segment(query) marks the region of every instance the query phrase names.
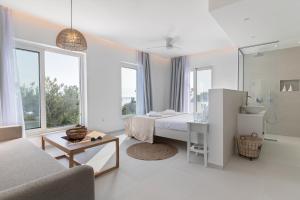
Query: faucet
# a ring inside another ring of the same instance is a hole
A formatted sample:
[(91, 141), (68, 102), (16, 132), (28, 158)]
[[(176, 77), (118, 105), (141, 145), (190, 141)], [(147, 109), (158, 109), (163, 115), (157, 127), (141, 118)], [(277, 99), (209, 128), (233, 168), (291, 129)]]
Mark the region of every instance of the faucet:
[(247, 98), (246, 102), (246, 106), (248, 106), (248, 99), (251, 98), (252, 100), (252, 97), (248, 95)]
[(246, 94), (246, 106), (248, 106), (248, 99), (251, 98), (253, 98), (247, 94), (249, 93), (247, 91)]

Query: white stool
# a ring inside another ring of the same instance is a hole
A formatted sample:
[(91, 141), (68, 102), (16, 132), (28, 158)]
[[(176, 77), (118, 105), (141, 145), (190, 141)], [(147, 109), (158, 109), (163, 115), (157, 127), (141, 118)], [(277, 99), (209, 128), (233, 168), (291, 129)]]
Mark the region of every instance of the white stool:
[[(190, 161), (190, 152), (194, 152), (197, 154), (203, 154), (204, 156), (204, 166), (207, 167), (208, 157), (208, 143), (207, 139), (208, 129), (208, 123), (206, 122), (189, 122), (187, 123), (188, 127), (188, 131), (187, 150), (187, 158), (189, 163)], [(192, 133), (198, 134), (199, 137), (198, 138), (202, 135), (203, 135), (203, 144), (193, 144), (191, 141), (192, 136), (191, 138)]]

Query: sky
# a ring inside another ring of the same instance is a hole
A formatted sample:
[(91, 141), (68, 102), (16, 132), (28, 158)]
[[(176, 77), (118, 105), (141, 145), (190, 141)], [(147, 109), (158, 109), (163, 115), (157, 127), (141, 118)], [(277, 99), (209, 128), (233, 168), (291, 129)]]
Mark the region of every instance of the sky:
[(211, 89), (211, 70), (197, 70), (197, 82), (198, 86), (197, 88), (198, 92), (197, 93), (199, 94), (203, 91), (208, 91), (208, 89)]
[[(211, 70), (197, 70), (197, 84), (198, 94), (199, 94), (203, 91), (208, 91), (208, 89), (211, 89), (211, 79), (212, 77)], [(193, 87), (194, 82), (193, 84), (194, 79), (193, 75), (194, 71), (190, 72), (190, 88), (194, 88)]]
[(23, 85), (28, 86), (32, 83), (34, 82), (36, 86), (39, 81), (39, 54), (35, 52), (26, 51), (22, 50), (16, 50), (16, 55), (17, 61), (16, 63), (18, 68), (20, 85), (23, 86)]
[[(45, 51), (45, 76), (52, 79), (57, 78), (57, 83), (63, 83), (66, 85), (74, 85), (79, 86), (80, 75), (79, 70), (80, 70), (79, 66), (80, 59), (77, 57), (66, 55)], [(19, 74), (20, 84), (28, 86), (33, 82), (38, 83), (39, 81), (39, 53), (35, 52), (28, 51), (22, 50), (16, 50), (17, 63)]]
[(66, 85), (75, 85), (79, 87), (80, 79), (79, 67), (80, 61), (78, 57), (71, 56), (67, 55), (59, 54), (51, 52), (45, 52), (45, 72), (46, 76), (52, 78), (50, 79), (57, 78), (58, 83), (63, 83)]
[(122, 97), (136, 97), (136, 71), (135, 69), (127, 68), (122, 67), (121, 73), (122, 81), (121, 79), (122, 87)]

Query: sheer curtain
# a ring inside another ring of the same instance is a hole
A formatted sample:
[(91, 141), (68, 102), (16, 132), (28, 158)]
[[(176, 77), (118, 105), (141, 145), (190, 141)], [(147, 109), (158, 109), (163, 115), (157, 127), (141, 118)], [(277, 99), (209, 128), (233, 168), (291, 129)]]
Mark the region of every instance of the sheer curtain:
[(18, 74), (17, 69), (15, 63), (14, 41), (13, 37), (12, 22), (12, 16), (11, 11), (7, 8), (0, 6), (0, 126), (19, 125), (24, 125), (22, 105), (20, 90), (18, 79)]
[(137, 70), (137, 114), (141, 115), (149, 112), (153, 110), (152, 93), (151, 78), (150, 61), (149, 54), (144, 52), (143, 52), (138, 51), (137, 54), (138, 65)]
[(171, 85), (170, 104), (170, 108), (178, 112), (188, 112), (189, 106), (189, 68), (188, 59), (185, 55), (181, 57), (171, 58)]

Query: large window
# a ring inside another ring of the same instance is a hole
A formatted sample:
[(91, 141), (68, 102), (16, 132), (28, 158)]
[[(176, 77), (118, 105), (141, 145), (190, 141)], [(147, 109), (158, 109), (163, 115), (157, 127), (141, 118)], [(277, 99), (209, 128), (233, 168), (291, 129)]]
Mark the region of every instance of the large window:
[(137, 96), (136, 92), (137, 88), (137, 71), (135, 68), (123, 67), (121, 69), (121, 80), (122, 88), (121, 86), (122, 92), (122, 115), (132, 115), (136, 114), (136, 102)]
[(200, 113), (204, 111), (204, 109), (207, 109), (208, 103), (208, 92), (212, 87), (212, 69), (210, 68), (195, 68), (190, 74), (190, 112), (200, 112)]
[(47, 128), (59, 127), (74, 124), (78, 124), (80, 119), (80, 80), (80, 62), (79, 57), (67, 55), (51, 52), (45, 51), (45, 75), (46, 77), (45, 82), (46, 104), (46, 114)]
[(81, 74), (82, 68), (81, 63), (82, 55), (76, 53), (48, 48), (46, 50), (33, 45), (18, 45), (21, 47), (16, 50), (16, 58), (20, 82), (25, 124), (25, 128), (27, 131), (42, 132), (55, 129), (64, 129), (66, 126), (81, 123), (83, 111), (82, 98)]

